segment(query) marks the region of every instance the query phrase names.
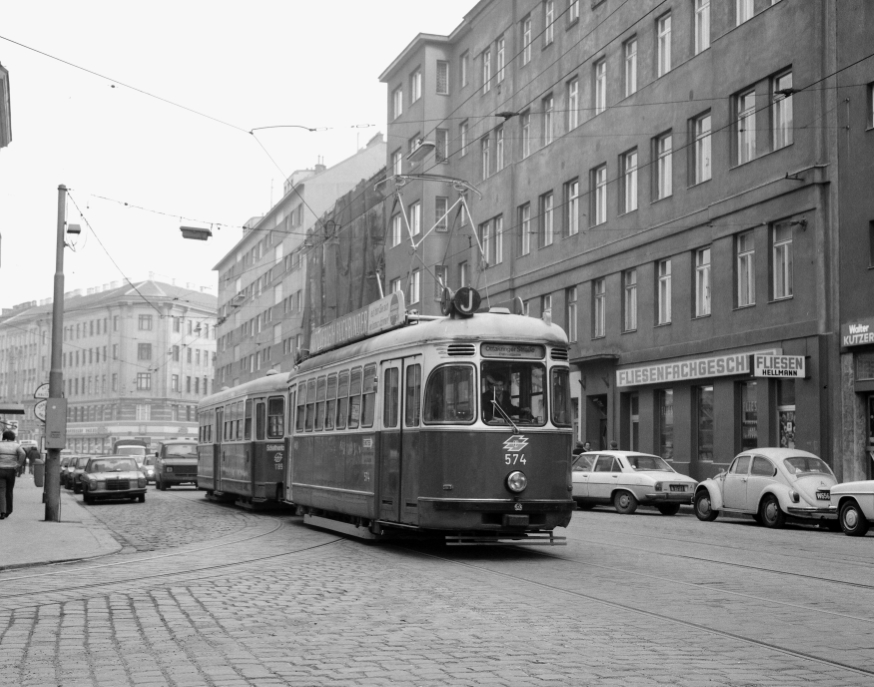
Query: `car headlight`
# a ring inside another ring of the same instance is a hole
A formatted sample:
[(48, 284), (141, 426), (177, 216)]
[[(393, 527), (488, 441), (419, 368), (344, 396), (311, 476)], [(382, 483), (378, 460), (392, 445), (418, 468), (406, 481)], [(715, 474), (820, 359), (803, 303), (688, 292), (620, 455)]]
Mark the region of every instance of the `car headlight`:
[(798, 503), (800, 501), (800, 497), (799, 492), (794, 489), (790, 490), (790, 495), (791, 499), (794, 503)]
[(520, 471), (514, 471), (507, 476), (506, 485), (509, 490), (516, 493), (521, 493), (527, 486), (527, 477)]
[(662, 482), (656, 482), (655, 485), (655, 490), (656, 492), (660, 492), (663, 490), (663, 486)]

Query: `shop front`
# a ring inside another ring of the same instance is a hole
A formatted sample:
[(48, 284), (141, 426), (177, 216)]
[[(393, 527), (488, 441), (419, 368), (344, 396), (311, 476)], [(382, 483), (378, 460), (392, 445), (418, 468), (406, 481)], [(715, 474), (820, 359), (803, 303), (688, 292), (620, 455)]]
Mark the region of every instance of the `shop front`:
[(874, 318), (864, 318), (841, 325), (841, 359), (843, 386), (841, 449), (843, 456), (841, 481), (871, 479), (874, 474)]

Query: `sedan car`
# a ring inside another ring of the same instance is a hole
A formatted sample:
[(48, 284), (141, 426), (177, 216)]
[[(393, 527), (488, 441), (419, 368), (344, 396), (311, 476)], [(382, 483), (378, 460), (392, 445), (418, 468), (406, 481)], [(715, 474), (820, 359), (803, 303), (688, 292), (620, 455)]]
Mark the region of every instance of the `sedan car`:
[(155, 455), (150, 455), (145, 457), (141, 466), (140, 467), (141, 472), (146, 475), (147, 482), (155, 482), (156, 477), (155, 472)]
[(641, 505), (655, 506), (663, 515), (675, 515), (683, 504), (690, 504), (697, 482), (692, 478), (677, 472), (661, 457), (649, 454), (626, 451), (595, 451), (580, 454), (575, 458), (572, 472), (573, 498), (581, 508), (588, 509), (598, 505), (612, 505), (619, 514), (631, 514)]
[(874, 480), (867, 480), (842, 483), (831, 488), (830, 495), (832, 508), (837, 515), (842, 531), (849, 536), (864, 536), (867, 532), (870, 525), (874, 523)]
[(83, 499), (85, 503), (92, 503), (98, 499), (136, 499), (141, 502), (145, 502), (146, 486), (146, 477), (141, 471), (133, 457), (121, 456), (109, 456), (105, 457), (92, 457), (88, 462), (81, 477)]
[(64, 485), (67, 489), (71, 489), (75, 493), (81, 493), (81, 485), (80, 478), (84, 470), (87, 463), (91, 456), (81, 455), (74, 457), (68, 465), (65, 475), (66, 480)]
[(749, 514), (759, 523), (769, 528), (781, 528), (789, 518), (796, 521), (819, 522), (833, 529), (837, 527), (836, 512), (830, 508), (831, 490), (837, 481), (829, 466), (821, 459), (813, 454), (796, 449), (776, 448), (755, 448), (744, 452), (735, 457), (728, 470), (701, 482), (695, 492), (694, 510), (699, 520), (712, 521), (720, 514)]

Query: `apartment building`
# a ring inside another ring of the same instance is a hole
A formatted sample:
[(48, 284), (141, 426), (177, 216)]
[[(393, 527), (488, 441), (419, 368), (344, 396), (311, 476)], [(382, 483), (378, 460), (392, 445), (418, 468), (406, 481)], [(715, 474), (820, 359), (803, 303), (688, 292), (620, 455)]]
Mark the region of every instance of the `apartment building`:
[[(115, 283), (65, 294), (62, 364), (64, 395), (68, 402), (67, 447), (78, 452), (108, 453), (117, 439), (140, 437), (154, 443), (168, 437), (197, 436), (196, 408), (199, 399), (213, 391), (215, 343), (216, 297), (206, 292), (149, 280), (132, 285)], [(44, 424), (34, 416), (34, 391), (48, 380), (51, 366), (52, 298), (5, 309), (0, 320), (0, 398), (25, 405), (25, 415), (8, 419), (19, 422), (19, 439), (40, 439)]]
[(9, 71), (0, 64), (0, 148), (8, 146), (12, 139), (11, 124), (11, 104), (9, 84)]
[[(448, 37), (420, 33), (379, 77), (388, 88), (387, 164), (398, 199), (387, 228), (386, 271), (390, 286), (407, 291), (407, 302), (425, 314), (437, 314), (442, 286), (475, 285), (493, 304), (519, 297), (530, 315), (552, 317), (570, 336), (577, 437), (603, 449), (614, 439), (624, 448), (656, 452), (699, 480), (725, 468), (738, 450), (759, 445), (797, 447), (822, 455), (842, 477), (870, 475), (874, 432), (872, 339), (839, 339), (874, 323), (871, 301), (874, 255), (874, 202), (866, 191), (870, 176), (874, 66), (866, 38), (874, 26), (874, 12), (863, 2), (752, 0), (643, 0), (629, 4), (618, 0), (481, 0)], [(468, 183), (476, 189), (465, 193), (469, 213), (457, 204)], [(411, 243), (418, 245), (418, 262), (409, 260)]]

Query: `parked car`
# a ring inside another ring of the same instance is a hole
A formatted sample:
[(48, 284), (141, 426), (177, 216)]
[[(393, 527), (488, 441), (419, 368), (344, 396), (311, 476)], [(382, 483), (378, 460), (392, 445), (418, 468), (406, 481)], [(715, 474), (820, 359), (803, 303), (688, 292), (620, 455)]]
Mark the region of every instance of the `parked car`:
[(836, 512), (842, 531), (849, 536), (864, 536), (867, 532), (870, 525), (874, 523), (874, 480), (864, 480), (838, 484), (830, 489), (830, 506)]
[(94, 502), (98, 499), (135, 499), (141, 503), (145, 501), (146, 488), (146, 479), (137, 464), (133, 456), (103, 456), (90, 458), (87, 463), (81, 476), (82, 491), (84, 502), (89, 504)]
[(155, 456), (151, 455), (147, 455), (144, 459), (140, 469), (145, 474), (147, 482), (155, 482)]
[(64, 455), (62, 454), (60, 458), (59, 469), (59, 480), (61, 485), (64, 486), (65, 484), (65, 474), (69, 466), (73, 459), (73, 455)]
[(661, 456), (627, 451), (594, 451), (579, 454), (574, 461), (572, 474), (573, 498), (581, 508), (588, 509), (598, 505), (612, 505), (619, 514), (631, 514), (641, 505), (655, 506), (663, 515), (675, 515), (683, 504), (690, 504), (697, 481), (676, 471)]
[(837, 527), (836, 512), (830, 508), (832, 487), (838, 482), (827, 464), (814, 454), (795, 449), (779, 448), (756, 448), (744, 452), (735, 457), (728, 470), (700, 483), (695, 493), (694, 512), (701, 521), (712, 521), (720, 514), (749, 514), (759, 523), (769, 528), (781, 528), (788, 520), (823, 523), (833, 529)]
[(72, 490), (75, 493), (81, 493), (82, 490), (80, 480), (82, 474), (88, 461), (92, 457), (87, 455), (79, 455), (74, 457), (72, 462), (68, 465), (67, 480), (65, 487)]

